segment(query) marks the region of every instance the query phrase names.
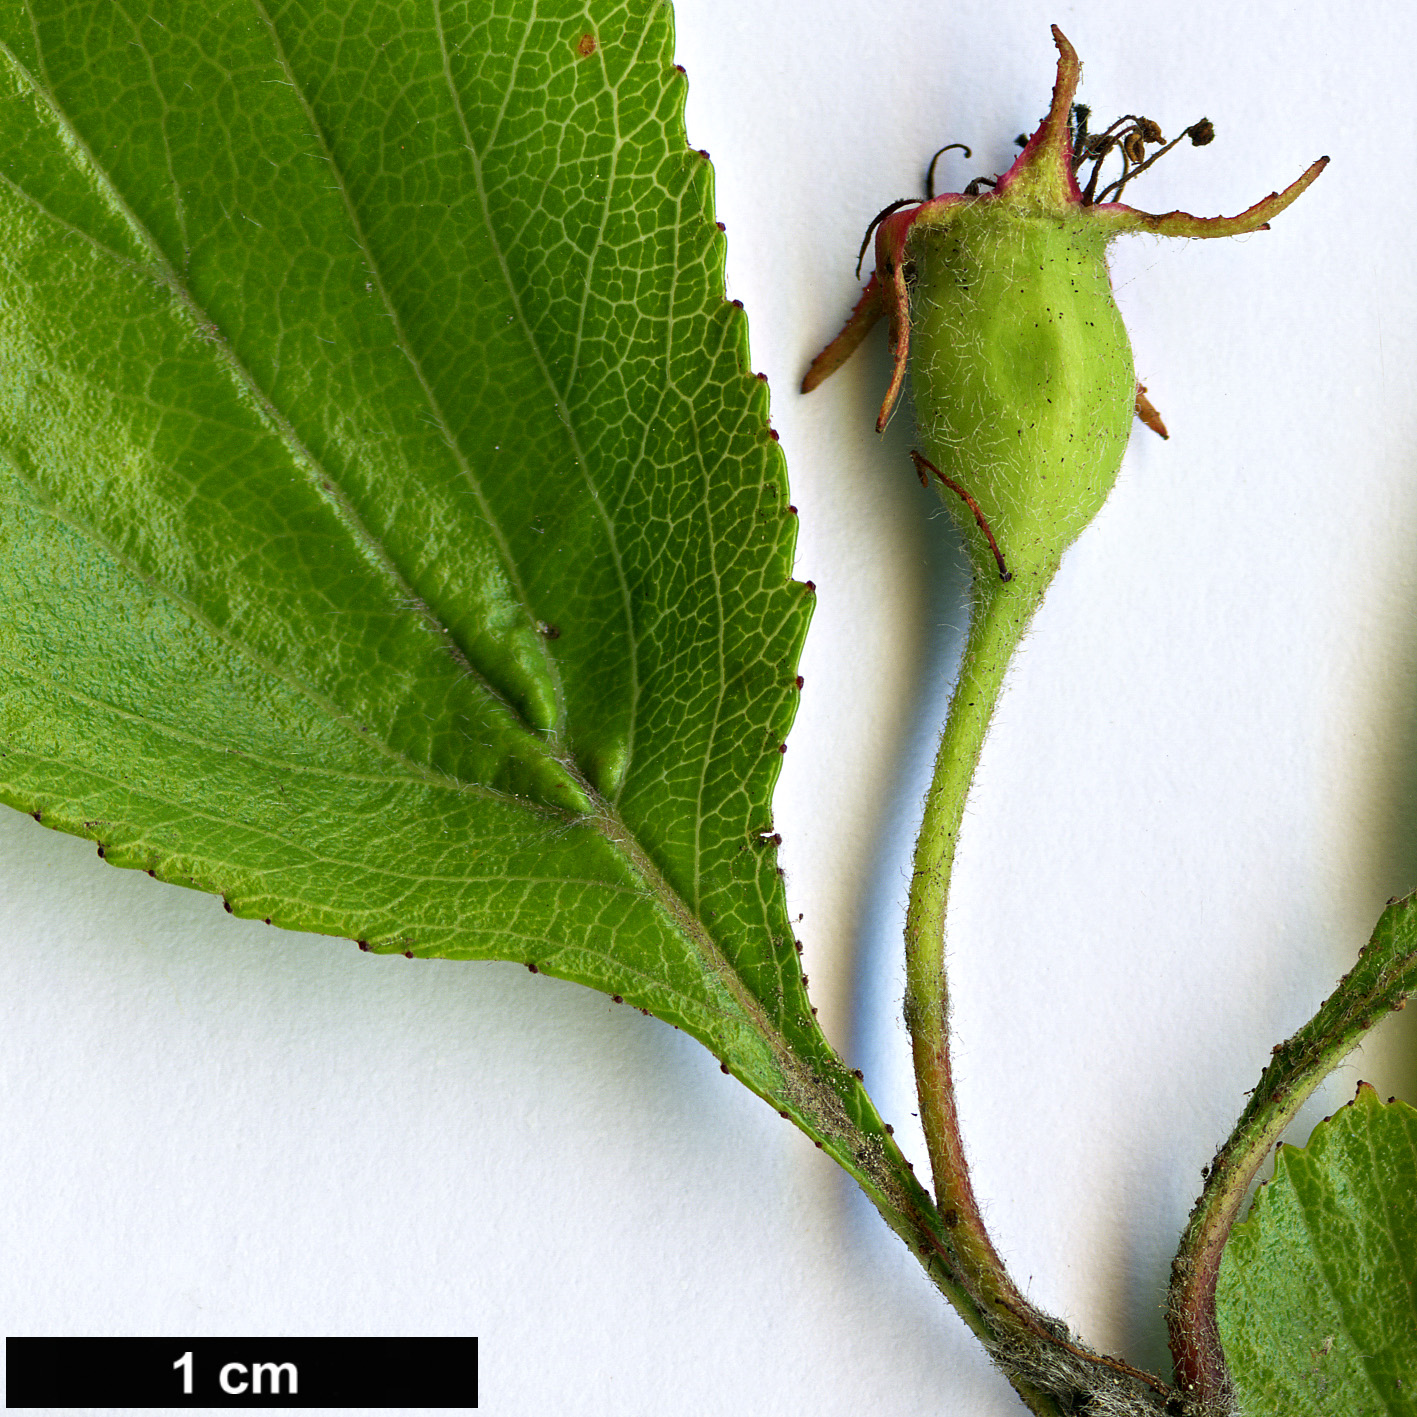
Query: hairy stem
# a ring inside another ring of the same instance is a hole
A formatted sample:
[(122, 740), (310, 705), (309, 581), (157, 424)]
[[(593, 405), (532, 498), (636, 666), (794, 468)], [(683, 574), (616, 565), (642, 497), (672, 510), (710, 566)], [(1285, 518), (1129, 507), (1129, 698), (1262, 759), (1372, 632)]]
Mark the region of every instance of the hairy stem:
[(1010, 1362), (1009, 1344), (1001, 1345), (998, 1311), (981, 1304), (960, 1279), (960, 1257), (956, 1228), (947, 1225), (896, 1144), (890, 1140), (867, 1174), (860, 1168), (847, 1167), (888, 1224), (916, 1255), (928, 1276), (999, 1365), (1028, 1409), (1039, 1417), (1064, 1417), (1065, 1410), (1051, 1394), (1029, 1379), (1027, 1365)]
[(1248, 1189), (1266, 1156), (1316, 1087), (1358, 1043), (1366, 1031), (1389, 1011), (1400, 1009), (1417, 986), (1417, 896), (1391, 901), (1358, 961), (1312, 1019), (1288, 1040), (1277, 1046), (1233, 1132), (1207, 1168), (1205, 1187), (1192, 1213), (1172, 1268), (1168, 1321), (1178, 1384), (1189, 1396), (1225, 1407), (1232, 1401), (1231, 1381), (1217, 1329), (1216, 1292), (1222, 1254)]
[(1168, 1384), (1121, 1361), (1095, 1353), (1073, 1341), (1065, 1326), (1034, 1308), (1015, 1284), (992, 1244), (975, 1197), (960, 1132), (950, 1062), (944, 937), (950, 878), (962, 816), (985, 737), (1009, 665), (1057, 567), (1006, 582), (982, 573), (976, 580), (970, 630), (938, 753), (916, 850), (906, 926), (906, 1019), (911, 1032), (920, 1109), (936, 1190), (934, 1218), (948, 1233), (953, 1285), (941, 1286), (999, 1363), (1029, 1410), (1044, 1417), (1086, 1408), (1111, 1415), (1186, 1412), (1192, 1410)]
[(994, 1313), (1027, 1306), (997, 1255), (978, 1208), (961, 1139), (951, 1073), (944, 935), (950, 878), (961, 819), (986, 732), (1010, 660), (1047, 587), (1031, 577), (1021, 582), (978, 579), (969, 634), (937, 757), (915, 855), (906, 926), (906, 1020), (911, 1033), (921, 1117), (931, 1163), (939, 1212), (953, 1231), (962, 1271), (959, 1279), (980, 1304)]

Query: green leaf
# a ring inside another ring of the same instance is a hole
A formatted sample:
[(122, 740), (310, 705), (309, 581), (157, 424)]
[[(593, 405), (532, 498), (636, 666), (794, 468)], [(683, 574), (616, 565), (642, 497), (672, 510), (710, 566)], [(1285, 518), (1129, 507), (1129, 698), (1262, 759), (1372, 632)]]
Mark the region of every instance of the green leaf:
[(1249, 1417), (1311, 1413), (1334, 1417), (1364, 1414), (1408, 1414), (1417, 1409), (1417, 1110), (1396, 1100), (1383, 1105), (1372, 1088), (1361, 1083), (1354, 1102), (1317, 1127), (1305, 1148), (1280, 1147), (1273, 1179), (1259, 1190), (1249, 1217), (1235, 1228), (1221, 1264), (1218, 1305), (1221, 1335), (1242, 1410)]
[(790, 577), (796, 523), (761, 381), (749, 369), (745, 315), (726, 300), (709, 162), (686, 146), (670, 13), (663, 0), (443, 3), (14, 0), (0, 7), (0, 797), (51, 826), (92, 838), (110, 862), (223, 895), (231, 912), (420, 956), (508, 959), (597, 988), (687, 1030), (848, 1166), (907, 1229), (931, 1210), (863, 1091), (816, 1028), (797, 958), (773, 842), (770, 796), (797, 699), (795, 668), (813, 597)]
[(1357, 961), (1313, 1017), (1281, 1045), (1277, 1045), (1232, 1132), (1207, 1169), (1204, 1189), (1193, 1209), (1173, 1263), (1168, 1318), (1179, 1380), (1186, 1389), (1215, 1393), (1229, 1391), (1230, 1381), (1217, 1312), (1217, 1287), (1228, 1242), (1243, 1200), (1267, 1155), (1321, 1081), (1354, 1049), (1368, 1030), (1388, 1013), (1402, 1009), (1417, 986), (1417, 891), (1389, 903)]

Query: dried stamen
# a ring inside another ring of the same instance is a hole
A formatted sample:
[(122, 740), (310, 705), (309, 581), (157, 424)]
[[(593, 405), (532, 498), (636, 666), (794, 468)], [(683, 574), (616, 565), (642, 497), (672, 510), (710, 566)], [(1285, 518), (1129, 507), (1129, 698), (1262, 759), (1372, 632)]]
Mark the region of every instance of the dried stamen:
[[(1158, 154), (1146, 159), (1146, 145), (1165, 143), (1160, 124), (1142, 115), (1127, 114), (1116, 120), (1100, 133), (1090, 134), (1086, 124), (1091, 112), (1083, 105), (1074, 105), (1072, 171), (1075, 179), (1084, 162), (1092, 162), (1093, 166), (1082, 199), (1083, 205), (1091, 205), (1104, 199), (1107, 193), (1116, 193), (1141, 170), (1150, 164)], [(1105, 160), (1117, 149), (1122, 155), (1122, 175), (1099, 196), (1098, 189)]]
[[(1074, 177), (1085, 157), (1088, 143), (1088, 124), (1091, 114), (1089, 105), (1078, 103), (1073, 105), (1070, 136), (1071, 170)], [(1026, 146), (1026, 135), (1019, 135), (1025, 139), (1019, 146)]]
[(855, 274), (859, 279), (863, 261), (873, 233), (882, 222), (900, 208), (919, 201), (916, 197), (895, 200), (875, 216), (867, 228), (861, 244), (855, 269)]
[(1184, 130), (1177, 138), (1162, 146), (1148, 158), (1129, 168), (1124, 168), (1122, 175), (1102, 190), (1094, 200), (1099, 203), (1118, 198), (1126, 185), (1188, 137), (1194, 146), (1204, 146), (1214, 139), (1214, 127), (1209, 120), (1203, 118)]
[(956, 142), (948, 144), (938, 150), (933, 156), (927, 168), (926, 181), (926, 200), (933, 200), (936, 196), (934, 182), (936, 165), (940, 156), (951, 150), (961, 150), (966, 160), (972, 159), (972, 150), (965, 144)]

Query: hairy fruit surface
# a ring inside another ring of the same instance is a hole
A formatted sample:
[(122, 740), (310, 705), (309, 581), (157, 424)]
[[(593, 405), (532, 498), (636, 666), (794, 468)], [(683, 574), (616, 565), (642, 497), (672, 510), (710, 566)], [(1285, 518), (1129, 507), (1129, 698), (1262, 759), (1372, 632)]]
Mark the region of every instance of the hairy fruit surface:
[[(1081, 68), (1073, 48), (1055, 25), (1059, 65), (1049, 113), (1006, 174), (972, 182), (965, 192), (895, 204), (874, 221), (876, 269), (845, 329), (813, 362), (802, 385), (807, 393), (844, 363), (883, 315), (889, 320), (894, 372), (876, 424), (883, 431), (899, 397), (913, 344), (912, 385), (925, 456), (916, 465), (933, 478), (965, 535), (977, 573), (1009, 581), (1019, 574), (1040, 594), (1067, 548), (1099, 510), (1118, 474), (1135, 412), (1164, 437), (1162, 421), (1136, 383), (1128, 338), (1111, 290), (1105, 258), (1110, 240), (1129, 231), (1196, 237), (1236, 235), (1262, 229), (1318, 177), (1328, 159), (1317, 160), (1295, 183), (1232, 218), (1200, 218), (1178, 211), (1154, 216), (1106, 198), (1162, 154), (1144, 155), (1149, 142), (1167, 151), (1185, 138), (1200, 147), (1214, 138), (1208, 119), (1194, 124), (1168, 145), (1153, 120), (1128, 118), (1097, 135), (1086, 134), (1087, 110), (1074, 104)], [(1102, 161), (1120, 154), (1123, 177), (1096, 192)], [(1084, 192), (1077, 175), (1085, 160), (1097, 163)]]
[[(969, 489), (983, 510), (1012, 579), (1050, 579), (1062, 551), (1096, 515), (1115, 481), (1131, 428), (1136, 388), (1130, 346), (1105, 270), (1105, 236), (1083, 217), (1021, 218), (996, 202), (966, 209), (945, 224), (919, 222), (912, 233), (913, 282), (911, 316), (915, 339), (912, 378), (916, 417), (925, 455), (942, 473)], [(977, 574), (993, 574), (994, 554), (966, 504), (937, 481), (964, 534)]]

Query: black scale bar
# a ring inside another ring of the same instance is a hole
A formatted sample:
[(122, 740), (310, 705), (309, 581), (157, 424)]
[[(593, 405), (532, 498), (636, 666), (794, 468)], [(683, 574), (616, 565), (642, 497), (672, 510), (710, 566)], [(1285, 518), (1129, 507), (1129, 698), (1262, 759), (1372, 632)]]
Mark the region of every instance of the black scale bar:
[(7, 1338), (6, 1343), (6, 1409), (242, 1407), (249, 1408), (348, 1408), (475, 1409), (478, 1404), (478, 1338)]

